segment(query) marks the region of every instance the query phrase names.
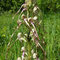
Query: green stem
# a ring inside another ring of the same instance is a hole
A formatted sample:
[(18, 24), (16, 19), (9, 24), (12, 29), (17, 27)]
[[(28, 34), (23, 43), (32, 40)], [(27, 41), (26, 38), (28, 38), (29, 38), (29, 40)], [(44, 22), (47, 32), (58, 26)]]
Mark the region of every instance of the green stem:
[(31, 46), (29, 41), (28, 44), (28, 60), (31, 60)]
[(29, 16), (29, 11), (27, 9), (27, 19)]
[[(31, 44), (30, 44), (30, 36), (29, 35), (30, 33), (28, 33), (28, 37), (27, 38), (28, 38), (27, 44), (28, 44), (28, 60), (31, 60)], [(29, 10), (27, 9), (27, 18), (29, 18)], [(28, 7), (27, 7), (28, 8)]]

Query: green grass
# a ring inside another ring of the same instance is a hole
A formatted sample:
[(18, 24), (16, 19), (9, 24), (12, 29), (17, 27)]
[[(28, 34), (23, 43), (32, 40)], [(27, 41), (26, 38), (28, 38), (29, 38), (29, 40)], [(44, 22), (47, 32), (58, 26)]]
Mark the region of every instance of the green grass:
[[(47, 33), (45, 35), (46, 48), (45, 49), (47, 53), (47, 60), (59, 60), (60, 58), (59, 54), (60, 54), (60, 44), (59, 43), (60, 43), (60, 14), (59, 13), (50, 13), (50, 14), (44, 14), (44, 26), (45, 26), (45, 29)], [(7, 49), (7, 44), (12, 33), (13, 33), (14, 29), (13, 28), (17, 26), (16, 20), (17, 21), (17, 16), (15, 17), (15, 20), (12, 20), (12, 17), (13, 15), (10, 14), (7, 14), (7, 13), (2, 15), (2, 16), (0, 16), (0, 60), (5, 60), (6, 50)], [(9, 60), (17, 60), (17, 58), (18, 56), (21, 56), (21, 53), (20, 53), (21, 51), (20, 50), (21, 50), (21, 45), (20, 42), (18, 41), (14, 44), (14, 46), (9, 50), (9, 52), (8, 52), (8, 58)], [(21, 31), (22, 32), (24, 31), (24, 28), (26, 30), (25, 33), (27, 32), (26, 27), (24, 27), (24, 24), (23, 27), (20, 28), (19, 30), (16, 32), (16, 35), (14, 37), (12, 42), (14, 42), (15, 39), (17, 34), (17, 32)], [(23, 28), (22, 30), (21, 28)], [(1, 45), (1, 43), (3, 44)], [(21, 30), (20, 30), (21, 29)], [(41, 55), (41, 54), (40, 55)]]

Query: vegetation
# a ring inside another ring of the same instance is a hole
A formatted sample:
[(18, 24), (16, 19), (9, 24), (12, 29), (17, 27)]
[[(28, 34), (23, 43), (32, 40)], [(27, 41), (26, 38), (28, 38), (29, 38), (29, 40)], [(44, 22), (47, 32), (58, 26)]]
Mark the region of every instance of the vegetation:
[[(16, 23), (18, 20), (18, 18), (19, 14), (16, 15), (16, 16), (11, 12), (15, 12), (21, 7), (22, 3), (24, 3), (25, 0), (4, 0), (6, 1), (2, 0), (0, 2), (1, 7), (0, 5), (0, 13), (1, 13), (3, 14), (0, 14), (0, 60), (4, 60), (8, 57), (9, 60), (17, 60), (17, 58), (21, 57), (22, 53), (23, 52), (24, 54), (24, 51), (22, 51), (21, 53), (21, 47), (24, 46), (28, 45), (28, 47), (29, 48), (26, 48), (28, 52), (29, 55), (28, 56), (29, 59), (30, 52), (29, 54), (30, 50), (29, 46), (30, 48), (32, 46), (32, 47), (34, 50), (38, 50), (38, 55), (39, 59), (43, 60), (44, 56), (41, 50), (38, 49), (40, 48), (37, 49), (34, 44), (33, 42), (31, 45), (31, 46), (30, 45), (29, 43), (29, 45), (24, 43), (21, 44), (21, 43), (18, 39), (15, 43), (15, 41), (17, 37), (18, 32), (22, 32), (22, 34), (28, 33), (29, 32), (26, 26), (24, 25), (23, 25), (17, 30), (12, 39), (10, 46), (12, 45), (12, 47), (9, 49), (8, 46), (10, 44), (8, 44), (10, 40), (12, 34), (15, 30), (18, 24)], [(41, 26), (40, 26), (41, 31), (40, 31), (41, 33), (40, 34), (38, 29), (39, 27), (37, 24), (35, 26), (37, 27), (37, 32), (39, 36), (40, 39), (39, 44), (40, 42), (43, 48), (45, 52), (46, 50), (46, 55), (48, 56), (45, 56), (46, 60), (59, 60), (60, 58), (60, 43), (59, 45), (60, 41), (59, 42), (60, 38), (60, 10), (59, 12), (60, 6), (60, 1), (58, 0), (44, 0), (46, 1), (42, 0), (37, 0), (37, 4), (40, 8), (40, 13), (38, 15), (38, 19), (40, 22), (38, 23), (41, 23), (40, 19), (41, 20), (43, 20), (42, 23), (43, 23), (41, 28)], [(29, 12), (31, 12), (33, 7), (30, 7), (29, 6)], [(30, 14), (30, 17), (37, 15), (36, 14), (34, 15), (32, 14), (33, 12)], [(27, 7), (24, 5), (25, 6), (24, 8), (23, 7), (20, 12), (24, 10), (22, 9), (26, 8)], [(15, 16), (15, 18), (16, 19), (12, 19), (12, 15), (13, 16)], [(35, 0), (32, 1), (34, 1), (33, 4), (35, 4)], [(26, 4), (30, 6), (30, 2), (29, 4)], [(42, 32), (43, 36), (41, 35), (40, 35)], [(26, 12), (23, 13), (26, 15)], [(44, 27), (44, 30), (41, 29)], [(44, 42), (41, 41), (44, 40)], [(1, 12), (5, 12), (3, 13)], [(35, 22), (37, 23), (37, 21)], [(13, 45), (11, 44), (15, 44)], [(8, 55), (7, 53), (8, 51)], [(36, 5), (35, 6), (36, 8)], [(31, 8), (31, 11), (30, 9)]]
[[(58, 13), (50, 13), (48, 14), (44, 14), (44, 18), (42, 19), (44, 19), (44, 23), (45, 29), (47, 33), (45, 35), (46, 48), (45, 49), (47, 53), (47, 60), (59, 60), (60, 58), (59, 54), (60, 52), (59, 53), (60, 49), (60, 43), (59, 45), (60, 41), (59, 42), (60, 38), (60, 31), (59, 33), (60, 29), (60, 16), (59, 18), (60, 14)], [(16, 22), (17, 20), (17, 16), (16, 16), (14, 21), (12, 20), (12, 16), (14, 15), (6, 14), (8, 13), (4, 14), (1, 16), (0, 17), (0, 60), (5, 60), (5, 56), (6, 52), (7, 44), (11, 35), (14, 30), (14, 26), (15, 28), (17, 26)], [(9, 59), (10, 60), (16, 60), (18, 56), (21, 56), (20, 49), (21, 49), (20, 44), (20, 43), (18, 40), (12, 47), (9, 51), (8, 55)], [(16, 36), (14, 36), (13, 41), (14, 42)], [(39, 52), (40, 56), (41, 57), (42, 57), (41, 52)], [(16, 32), (16, 35), (19, 31), (19, 30)], [(20, 30), (23, 31), (23, 30), (24, 29)], [(22, 28), (22, 27), (21, 26), (21, 28)]]
[[(13, 12), (18, 10), (22, 4), (22, 2), (23, 4), (25, 0), (0, 0), (0, 12), (3, 11), (8, 11)], [(45, 11), (46, 13), (47, 9), (49, 11), (55, 11), (60, 9), (60, 0), (44, 0), (46, 1), (42, 0), (37, 0), (37, 3), (41, 10)]]

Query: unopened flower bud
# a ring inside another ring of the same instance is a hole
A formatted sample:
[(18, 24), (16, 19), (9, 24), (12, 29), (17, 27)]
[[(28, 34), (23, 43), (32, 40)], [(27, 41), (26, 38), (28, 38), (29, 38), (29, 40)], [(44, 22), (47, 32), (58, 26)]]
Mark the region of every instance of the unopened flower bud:
[(21, 60), (20, 56), (19, 58), (18, 56), (17, 60)]
[(37, 16), (36, 15), (33, 19), (33, 20), (37, 20)]

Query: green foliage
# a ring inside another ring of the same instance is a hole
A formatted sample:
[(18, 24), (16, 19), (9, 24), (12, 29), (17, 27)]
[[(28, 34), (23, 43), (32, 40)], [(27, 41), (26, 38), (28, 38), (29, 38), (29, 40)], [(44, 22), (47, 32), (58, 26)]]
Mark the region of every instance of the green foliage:
[(47, 11), (55, 11), (60, 9), (60, 0), (44, 0), (46, 1), (42, 0), (37, 0), (37, 4), (38, 4), (40, 8), (46, 12)]
[[(0, 3), (0, 13), (2, 11), (6, 11), (7, 10), (11, 12), (13, 11), (13, 12), (18, 10), (22, 4), (22, 2), (23, 4), (25, 0), (1, 0)], [(60, 0), (37, 0), (37, 3), (40, 8), (44, 11), (46, 12), (47, 11), (55, 11), (60, 9)], [(35, 2), (34, 1), (34, 3), (35, 3)]]
[[(46, 48), (45, 49), (47, 53), (47, 60), (59, 60), (60, 59), (59, 53), (60, 53), (60, 14), (59, 13), (55, 13), (55, 14), (44, 14), (44, 17), (43, 18), (44, 18), (44, 26), (45, 26), (45, 30), (46, 30), (47, 34), (45, 34), (45, 42), (46, 42)], [(8, 43), (10, 36), (12, 34), (12, 29), (14, 31), (12, 26), (14, 26), (15, 27), (16, 25), (17, 16), (15, 17), (16, 19), (14, 20), (11, 19), (13, 17), (10, 15), (7, 16), (7, 14), (6, 15), (3, 14), (2, 16), (0, 16), (0, 42), (3, 42), (3, 40), (5, 45), (2, 46), (2, 47), (0, 46), (0, 60), (5, 60), (6, 50), (7, 49), (7, 43)], [(21, 43), (18, 41), (12, 47), (8, 53), (9, 60), (17, 60), (17, 57), (21, 56), (21, 51), (20, 51), (21, 50)], [(19, 31), (17, 31), (18, 33), (21, 30), (21, 31), (25, 31), (26, 32), (26, 30), (24, 26), (23, 27), (21, 27), (21, 29), (19, 29)], [(40, 58), (44, 56), (42, 56), (41, 51), (39, 52)], [(14, 42), (15, 41), (15, 37), (17, 37), (15, 36), (12, 42)], [(13, 21), (15, 21), (13, 22)], [(7, 42), (5, 43), (5, 42)], [(22, 29), (23, 28), (23, 29)], [(24, 29), (25, 29), (25, 30)], [(34, 47), (33, 47), (34, 48)], [(14, 52), (14, 53), (13, 53)]]
[(1, 7), (0, 5), (0, 11), (5, 10), (3, 11), (9, 10), (7, 11), (11, 10), (9, 11), (15, 11), (20, 8), (21, 4), (24, 3), (24, 0), (1, 0), (0, 3)]

